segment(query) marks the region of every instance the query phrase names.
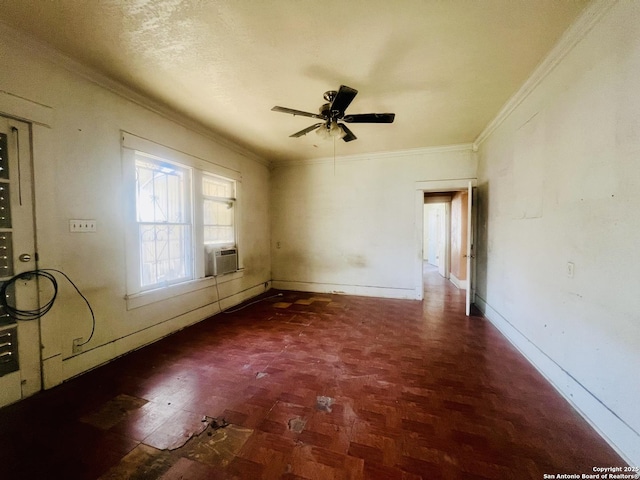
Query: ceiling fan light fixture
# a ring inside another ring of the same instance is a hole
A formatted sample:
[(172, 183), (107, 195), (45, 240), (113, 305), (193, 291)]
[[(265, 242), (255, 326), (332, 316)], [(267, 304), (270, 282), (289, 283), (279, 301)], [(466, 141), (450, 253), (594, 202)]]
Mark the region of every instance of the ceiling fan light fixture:
[(316, 132), (320, 137), (324, 139), (339, 138), (339, 139), (343, 138), (346, 134), (337, 122), (333, 121), (323, 125), (316, 130)]
[(345, 136), (345, 132), (342, 130), (337, 122), (332, 122), (329, 128), (329, 135), (332, 137), (342, 138)]
[(330, 135), (329, 134), (329, 130), (326, 125), (323, 125), (317, 129), (315, 133), (323, 139), (328, 139)]

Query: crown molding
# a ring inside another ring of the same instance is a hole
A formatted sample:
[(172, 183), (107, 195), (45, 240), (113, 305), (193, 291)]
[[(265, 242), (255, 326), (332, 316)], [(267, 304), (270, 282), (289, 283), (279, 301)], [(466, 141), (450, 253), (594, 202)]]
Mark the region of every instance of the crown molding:
[(216, 133), (201, 123), (185, 115), (175, 111), (165, 105), (135, 91), (121, 83), (63, 53), (51, 46), (10, 26), (0, 22), (0, 34), (5, 38), (40, 54), (43, 59), (61, 68), (117, 95), (139, 106), (181, 126), (239, 154), (267, 167), (271, 167), (271, 162), (252, 151)]
[(585, 8), (585, 9), (575, 22), (567, 29), (549, 53), (538, 65), (533, 72), (520, 88), (505, 104), (494, 118), (477, 137), (473, 145), (476, 152), (479, 147), (537, 87), (592, 29), (612, 6), (616, 4), (618, 0), (596, 0)]
[(338, 159), (341, 163), (366, 160), (383, 159), (424, 155), (447, 152), (466, 151), (471, 152), (473, 147), (472, 143), (460, 144), (440, 146), (426, 147), (411, 149), (392, 151), (367, 153), (332, 157), (323, 157), (319, 158), (277, 162), (277, 161), (272, 162), (272, 168), (282, 167), (332, 163)]

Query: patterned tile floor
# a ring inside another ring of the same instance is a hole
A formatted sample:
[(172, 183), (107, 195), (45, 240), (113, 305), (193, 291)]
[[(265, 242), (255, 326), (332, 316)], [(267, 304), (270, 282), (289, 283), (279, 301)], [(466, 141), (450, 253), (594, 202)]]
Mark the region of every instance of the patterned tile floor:
[(594, 465), (624, 465), (623, 461), (482, 316), (464, 316), (464, 295), (429, 269), (425, 275), (427, 296), (424, 302), (288, 292), (233, 313), (216, 316), (55, 388), (0, 411), (0, 477), (14, 479), (418, 479), (542, 479), (545, 473), (590, 473)]

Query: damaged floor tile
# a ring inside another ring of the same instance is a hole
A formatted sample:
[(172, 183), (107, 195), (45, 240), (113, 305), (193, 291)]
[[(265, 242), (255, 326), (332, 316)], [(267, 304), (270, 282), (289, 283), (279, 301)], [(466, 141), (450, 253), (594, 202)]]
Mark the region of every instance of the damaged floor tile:
[(334, 403), (334, 399), (330, 397), (322, 396), (317, 396), (316, 403), (316, 409), (322, 411), (330, 412), (332, 411), (331, 407)]
[[(98, 480), (154, 480), (160, 478), (192, 478), (192, 476), (184, 477), (184, 470), (188, 470), (190, 475), (203, 474), (202, 478), (218, 478), (210, 475), (213, 467), (217, 471), (225, 468), (234, 459), (254, 431), (229, 424), (222, 418), (203, 417), (201, 430), (186, 439), (182, 446), (162, 450), (145, 444), (140, 444)], [(173, 443), (171, 448), (177, 444)]]
[(239, 452), (253, 432), (253, 430), (232, 425), (228, 425), (217, 429), (209, 428), (203, 433), (197, 437), (192, 438), (186, 445), (179, 450), (180, 456), (211, 466), (224, 468), (230, 463)]
[(283, 302), (277, 302), (273, 304), (274, 309), (275, 308), (287, 308), (291, 306), (292, 304), (293, 303)]
[(194, 436), (200, 435), (204, 430), (217, 420), (210, 417), (198, 415), (193, 413), (183, 411), (179, 413), (166, 422), (145, 439), (143, 443), (161, 450), (175, 450), (180, 448)]
[(302, 305), (310, 305), (314, 302), (313, 301), (312, 299), (300, 299), (295, 302), (295, 304)]
[(225, 472), (215, 467), (211, 467), (195, 461), (190, 460), (186, 458), (180, 458), (177, 461), (159, 480), (208, 480), (227, 479), (228, 477)]
[(306, 419), (304, 419), (300, 417), (294, 417), (288, 421), (288, 429), (296, 433), (301, 433), (304, 429), (306, 425)]
[(332, 301), (332, 299), (325, 297), (321, 297), (315, 296), (308, 299), (311, 300), (313, 302), (322, 302), (331, 303)]
[(101, 429), (107, 430), (114, 426), (131, 413), (148, 403), (147, 400), (123, 394), (121, 394), (108, 401), (97, 411), (81, 417), (80, 421)]
[(99, 480), (152, 480), (161, 477), (165, 472), (169, 470), (174, 462), (170, 452), (159, 450), (143, 444), (140, 444), (120, 461), (120, 462), (99, 478)]

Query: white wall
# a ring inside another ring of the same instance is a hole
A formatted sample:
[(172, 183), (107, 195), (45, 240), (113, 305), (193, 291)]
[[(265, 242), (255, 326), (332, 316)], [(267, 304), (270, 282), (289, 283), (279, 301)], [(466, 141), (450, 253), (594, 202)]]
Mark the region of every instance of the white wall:
[[(270, 280), (270, 232), (268, 204), (269, 169), (241, 149), (231, 148), (206, 136), (139, 105), (69, 70), (80, 67), (71, 62), (67, 63), (56, 54), (3, 27), (0, 31), (0, 57), (4, 66), (0, 71), (0, 90), (4, 99), (0, 106), (14, 110), (24, 107), (24, 117), (30, 117), (28, 105), (47, 106), (52, 113), (51, 127), (33, 126), (36, 224), (40, 268), (57, 268), (68, 274), (92, 303), (97, 322), (95, 336), (80, 355), (71, 356), (72, 338), (88, 337), (91, 325), (86, 307), (64, 280), (60, 280), (61, 291), (53, 310), (42, 319), (45, 385), (51, 386), (124, 353), (219, 312), (215, 287), (210, 286), (194, 292), (156, 302), (147, 306), (127, 310), (125, 283), (126, 275), (123, 174), (120, 137), (123, 130), (240, 172), (242, 176), (240, 212), (241, 253), (244, 259), (244, 274), (220, 286), (223, 308), (264, 291), (264, 283)], [(89, 234), (69, 234), (69, 219), (97, 219), (97, 232)]]
[(421, 288), (415, 272), (422, 272), (422, 200), (416, 206), (416, 182), (434, 180), (476, 177), (475, 159), (469, 147), (460, 147), (338, 159), (334, 173), (333, 160), (279, 166), (272, 172), (272, 250), (274, 286), (281, 288), (402, 298), (420, 298)]
[[(632, 464), (640, 465), (640, 381), (640, 249), (640, 2), (620, 1), (606, 12), (600, 2), (595, 6), (606, 13), (486, 139), (480, 147), (478, 176), (480, 185), (478, 282), (477, 295), (485, 312)], [(575, 264), (574, 278), (567, 276), (567, 262)]]

